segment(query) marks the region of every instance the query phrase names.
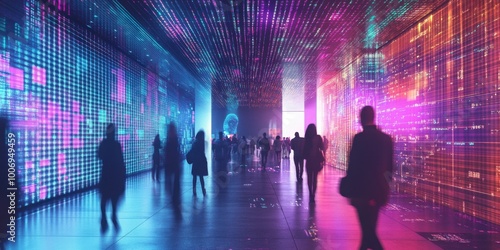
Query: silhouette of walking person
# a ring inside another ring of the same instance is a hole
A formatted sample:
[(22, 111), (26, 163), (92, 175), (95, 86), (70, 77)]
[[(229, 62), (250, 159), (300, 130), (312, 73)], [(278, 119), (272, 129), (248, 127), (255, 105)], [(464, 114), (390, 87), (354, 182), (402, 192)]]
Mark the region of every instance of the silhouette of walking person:
[(298, 182), (301, 182), (304, 169), (304, 159), (303, 154), (304, 142), (304, 138), (300, 137), (298, 132), (295, 132), (295, 137), (291, 140), (290, 145), (291, 143), (291, 148), (294, 152), (294, 162), (296, 170), (296, 177)]
[(270, 150), (270, 143), (267, 137), (267, 133), (263, 133), (263, 137), (260, 139), (258, 143), (260, 148), (261, 159), (262, 171), (266, 171), (266, 166), (267, 162), (268, 154)]
[(221, 183), (225, 183), (227, 179), (227, 164), (230, 157), (230, 147), (228, 144), (227, 140), (225, 140), (223, 136), (223, 132), (219, 132), (219, 139), (215, 141), (214, 146), (214, 158), (216, 162), (216, 168), (218, 179)]
[(206, 191), (205, 187), (204, 176), (208, 175), (207, 159), (205, 155), (205, 132), (201, 129), (196, 135), (195, 140), (189, 153), (193, 159), (192, 164), (192, 169), (191, 173), (193, 177), (193, 196), (196, 196), (196, 187), (197, 177), (199, 177), (203, 195), (206, 196)]
[(99, 186), (99, 190), (101, 195), (101, 202), (100, 206), (101, 210), (101, 232), (105, 232), (108, 228), (106, 213), (106, 208), (108, 201), (111, 201), (112, 209), (112, 222), (116, 230), (119, 230), (119, 226), (117, 218), (117, 208), (120, 197), (125, 193), (126, 169), (121, 145), (115, 138), (115, 125), (111, 123), (107, 125), (106, 134), (106, 138), (102, 140), (99, 146), (98, 155), (102, 162), (102, 166)]
[(246, 161), (248, 151), (248, 147), (246, 137), (244, 136), (243, 135), (238, 145), (238, 150), (240, 153), (241, 158), (240, 159), (240, 167), (245, 167), (247, 166)]
[(177, 131), (175, 124), (172, 122), (168, 124), (167, 133), (167, 138), (165, 148), (165, 173), (166, 187), (167, 191), (172, 194), (172, 202), (174, 206), (180, 205), (180, 160), (180, 148)]
[(351, 197), (351, 204), (356, 208), (362, 231), (362, 237), (360, 249), (373, 249), (378, 250), (383, 248), (376, 233), (376, 229), (379, 211), (388, 201), (389, 189), (388, 183), (391, 179), (393, 167), (393, 143), (390, 136), (378, 130), (374, 122), (375, 114), (373, 107), (366, 106), (361, 109), (360, 115), (360, 119), (363, 131), (355, 135), (349, 157), (347, 176), (351, 177), (353, 186), (358, 187), (355, 197)]
[(153, 181), (159, 181), (160, 163), (160, 152), (161, 144), (160, 139), (158, 134), (157, 134), (152, 144), (153, 148), (154, 148), (153, 155), (153, 156), (152, 177)]
[(303, 155), (306, 161), (306, 169), (307, 173), (310, 203), (314, 203), (317, 186), (317, 177), (322, 168), (322, 165), (324, 161), (324, 158), (322, 154), (323, 148), (323, 141), (321, 137), (317, 133), (315, 124), (309, 124), (307, 128), (305, 133), (304, 144), (304, 148)]
[(275, 153), (276, 158), (276, 163), (275, 163), (277, 167), (280, 167), (281, 159), (282, 145), (283, 147), (282, 141), (280, 135), (276, 136), (274, 141), (273, 144), (273, 149)]

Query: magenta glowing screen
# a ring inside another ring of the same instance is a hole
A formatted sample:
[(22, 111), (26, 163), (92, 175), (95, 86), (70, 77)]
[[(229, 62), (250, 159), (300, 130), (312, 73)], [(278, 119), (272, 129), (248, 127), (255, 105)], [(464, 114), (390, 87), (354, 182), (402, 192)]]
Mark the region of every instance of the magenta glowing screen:
[[(8, 132), (15, 134), (17, 180), (20, 191), (20, 206), (25, 206), (75, 191), (95, 186), (98, 181), (101, 163), (97, 157), (98, 144), (103, 138), (107, 124), (113, 122), (117, 128), (117, 138), (123, 147), (128, 174), (151, 168), (152, 142), (157, 132), (164, 140), (166, 125), (171, 121), (176, 121), (183, 142), (190, 138), (194, 129), (194, 97), (182, 90), (183, 81), (190, 81), (190, 76), (183, 71), (160, 68), (161, 74), (152, 71), (141, 65), (87, 29), (73, 22), (61, 10), (66, 6), (47, 6), (35, 1), (11, 1), (0, 14), (0, 115), (8, 117), (10, 126)], [(112, 19), (101, 18), (98, 25), (106, 26)], [(174, 60), (168, 57), (163, 60)]]
[(480, 1), (454, 0), (426, 18), (382, 48), (364, 56), (345, 68), (342, 73), (332, 79), (321, 88), (323, 106), (325, 113), (323, 120), (329, 132), (330, 141), (337, 142), (330, 149), (330, 157), (337, 167), (345, 169), (348, 150), (354, 133), (360, 130), (358, 122), (358, 112), (363, 105), (374, 105), (378, 114), (377, 122), (384, 131), (392, 135), (395, 142), (396, 177), (396, 190), (414, 195), (419, 198), (445, 205), (465, 213), (499, 224), (500, 220), (500, 93), (500, 1)]

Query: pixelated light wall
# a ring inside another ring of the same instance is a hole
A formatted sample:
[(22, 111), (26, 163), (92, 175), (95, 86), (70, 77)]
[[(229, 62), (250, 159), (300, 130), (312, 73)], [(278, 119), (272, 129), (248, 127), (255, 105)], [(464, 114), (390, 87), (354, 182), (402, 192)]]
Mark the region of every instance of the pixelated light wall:
[[(97, 185), (101, 164), (97, 156), (98, 144), (103, 138), (106, 125), (112, 121), (117, 127), (117, 138), (123, 146), (127, 173), (139, 172), (151, 168), (152, 142), (158, 132), (163, 140), (166, 135), (166, 123), (176, 121), (184, 149), (194, 130), (194, 97), (182, 88), (186, 81), (191, 81), (189, 74), (178, 68), (173, 71), (169, 65), (161, 65), (156, 68), (161, 76), (139, 64), (86, 28), (72, 22), (67, 15), (62, 15), (60, 10), (66, 8), (61, 4), (49, 7), (36, 1), (10, 1), (11, 9), (24, 11), (19, 13), (8, 13), (5, 8), (0, 14), (0, 114), (10, 119), (10, 131), (16, 135), (16, 155), (17, 179), (20, 190), (20, 206), (26, 206), (48, 199)], [(96, 25), (106, 26), (110, 19), (100, 18)], [(171, 57), (163, 60), (174, 62)], [(1, 4), (10, 7), (6, 2)]]
[(331, 79), (320, 88), (321, 109), (324, 114), (325, 133), (329, 133), (330, 141), (336, 142), (328, 153), (338, 168), (346, 169), (348, 150), (354, 133), (361, 130), (357, 120), (359, 109), (366, 104), (374, 105), (378, 114), (377, 122), (384, 131), (392, 135), (395, 142), (396, 178), (397, 191), (408, 193), (420, 198), (451, 207), (459, 211), (499, 224), (500, 216), (500, 103), (500, 1), (482, 1), (452, 0), (445, 6), (423, 20), (380, 50), (372, 51), (345, 68), (342, 74)]

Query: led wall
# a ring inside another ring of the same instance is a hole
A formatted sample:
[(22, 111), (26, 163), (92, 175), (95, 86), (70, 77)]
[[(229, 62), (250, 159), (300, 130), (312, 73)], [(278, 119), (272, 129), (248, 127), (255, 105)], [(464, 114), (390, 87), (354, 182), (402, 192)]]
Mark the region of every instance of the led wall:
[(453, 0), (447, 5), (426, 18), (379, 50), (370, 52), (350, 65), (340, 74), (330, 80), (320, 89), (321, 108), (326, 114), (322, 121), (334, 144), (330, 149), (330, 155), (340, 169), (345, 169), (348, 150), (354, 133), (360, 130), (357, 120), (359, 109), (366, 104), (374, 105), (378, 114), (377, 122), (384, 131), (392, 135), (395, 142), (396, 166), (395, 173), (397, 190), (431, 201), (449, 206), (457, 210), (499, 224), (500, 218), (500, 141), (500, 1), (481, 1)]
[[(181, 67), (171, 71), (169, 64), (143, 66), (89, 29), (72, 21), (70, 12), (63, 3), (52, 4), (29, 0), (25, 1), (2, 1), (0, 15), (0, 114), (10, 119), (10, 131), (16, 135), (16, 155), (17, 179), (21, 192), (19, 205), (24, 206), (96, 185), (98, 181), (101, 163), (97, 156), (98, 143), (103, 139), (106, 124), (113, 122), (117, 127), (117, 138), (122, 144), (128, 174), (151, 168), (152, 142), (158, 132), (164, 140), (166, 134), (165, 127), (171, 120), (176, 122), (184, 145), (193, 137), (194, 125), (194, 97), (189, 90), (184, 89), (192, 79)], [(117, 20), (100, 16), (93, 25), (107, 28)], [(173, 58), (166, 57), (163, 62), (174, 62)], [(141, 44), (147, 44), (148, 40), (141, 40)], [(89, 2), (90, 8), (95, 5)]]

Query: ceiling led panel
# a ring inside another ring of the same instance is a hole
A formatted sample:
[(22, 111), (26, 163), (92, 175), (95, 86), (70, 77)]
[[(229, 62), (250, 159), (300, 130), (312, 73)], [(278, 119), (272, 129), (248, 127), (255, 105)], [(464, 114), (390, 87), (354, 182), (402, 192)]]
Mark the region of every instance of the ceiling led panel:
[[(283, 63), (299, 64), (303, 69), (301, 73), (315, 77), (314, 71), (334, 75), (365, 51), (379, 48), (434, 10), (444, 4), (447, 0), (293, 0), (270, 1), (266, 0), (186, 0), (180, 1), (150, 0), (115, 1), (121, 6), (162, 46), (207, 84), (211, 84), (214, 105), (226, 106), (228, 100), (236, 98), (240, 106), (255, 107), (281, 107), (281, 98)], [(306, 98), (313, 92), (307, 89), (315, 89), (316, 79), (308, 79), (306, 85)]]

